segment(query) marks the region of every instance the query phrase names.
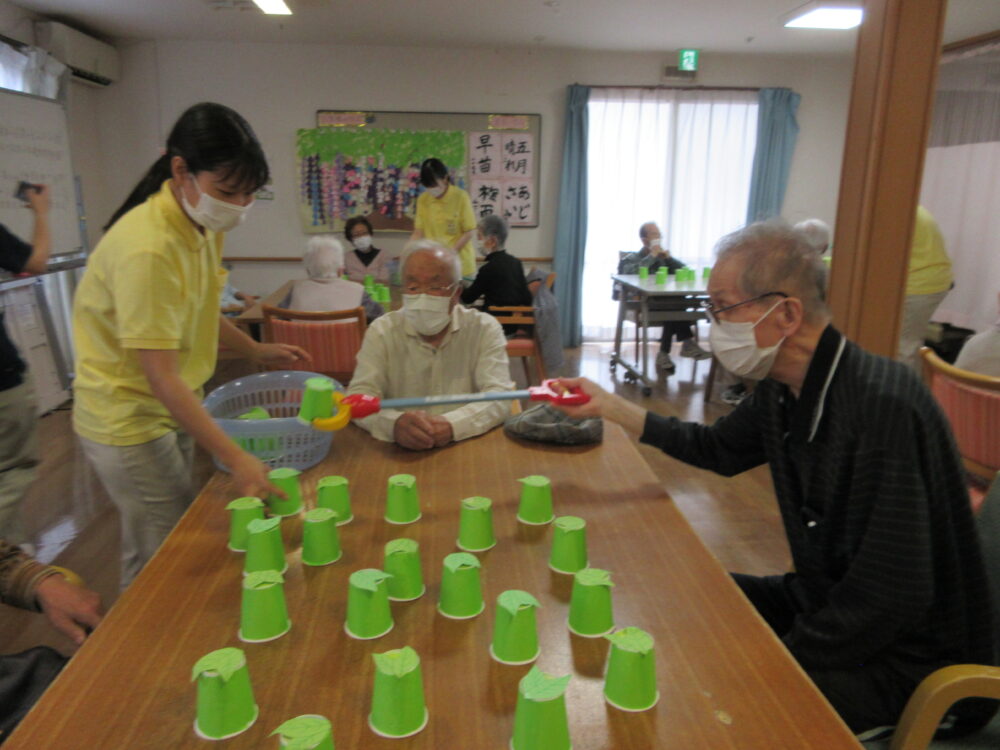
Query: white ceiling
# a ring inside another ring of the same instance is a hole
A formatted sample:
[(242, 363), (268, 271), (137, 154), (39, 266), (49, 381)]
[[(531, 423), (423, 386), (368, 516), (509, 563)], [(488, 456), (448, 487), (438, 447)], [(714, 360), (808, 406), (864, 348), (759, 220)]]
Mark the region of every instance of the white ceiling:
[[(852, 53), (857, 32), (784, 29), (781, 22), (786, 14), (803, 4), (805, 0), (492, 0), (285, 0), (295, 13), (291, 16), (264, 16), (246, 0), (12, 0), (14, 4), (113, 41), (160, 39), (308, 42), (358, 45), (484, 47), (492, 48), (535, 47), (619, 51), (671, 52), (687, 46), (709, 52), (844, 55)], [(948, 42), (1000, 29), (1000, 0), (951, 0), (944, 39)]]

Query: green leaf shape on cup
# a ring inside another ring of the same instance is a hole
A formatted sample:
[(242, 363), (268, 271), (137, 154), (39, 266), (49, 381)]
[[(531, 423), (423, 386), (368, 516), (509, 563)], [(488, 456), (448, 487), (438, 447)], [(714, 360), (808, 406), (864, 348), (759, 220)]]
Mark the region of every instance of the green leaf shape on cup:
[(228, 681), (234, 674), (246, 664), (245, 654), (242, 650), (234, 647), (228, 647), (207, 653), (197, 661), (192, 670), (192, 681), (196, 680), (202, 674), (206, 672), (216, 672), (224, 681)]
[(257, 406), (238, 416), (237, 419), (244, 420), (263, 420), (270, 419), (270, 415), (263, 407)]
[(277, 584), (281, 584), (285, 581), (282, 573), (276, 570), (262, 570), (249, 573), (244, 577), (243, 587), (247, 589), (265, 589)]
[(388, 482), (390, 486), (397, 486), (409, 488), (414, 487), (417, 478), (411, 474), (397, 474), (389, 477)]
[(356, 571), (350, 575), (350, 584), (358, 588), (374, 592), (378, 590), (378, 585), (387, 579), (392, 577), (392, 575), (381, 570), (369, 568)]
[(477, 568), (481, 567), (480, 560), (470, 553), (460, 552), (450, 554), (445, 557), (443, 563), (450, 571), (454, 572), (460, 569), (470, 567)]
[(349, 480), (345, 477), (337, 475), (330, 475), (319, 479), (317, 483), (317, 487), (340, 486), (349, 485)]
[(285, 479), (299, 476), (302, 472), (290, 467), (280, 467), (272, 470), (268, 472), (268, 477), (273, 480), (278, 479)]
[(544, 487), (550, 484), (550, 481), (548, 477), (540, 475), (531, 475), (518, 479), (517, 481), (530, 486), (537, 487)]
[(226, 510), (246, 510), (264, 506), (264, 502), (260, 498), (248, 496), (235, 499), (226, 505)]
[(574, 516), (560, 516), (555, 519), (554, 525), (564, 531), (570, 531), (582, 529), (586, 526), (586, 522), (582, 518)]
[(374, 653), (373, 657), (377, 669), (384, 674), (397, 677), (401, 677), (415, 670), (420, 664), (420, 659), (416, 651), (412, 647), (406, 646), (405, 647), (381, 653)]
[(260, 519), (254, 519), (247, 524), (248, 533), (259, 533), (271, 530), (280, 525), (281, 521), (280, 517), (270, 517), (272, 518)]
[(337, 518), (338, 514), (332, 509), (324, 507), (320, 507), (309, 510), (303, 515), (306, 522), (319, 522), (326, 521)]
[(331, 724), (329, 720), (323, 717), (312, 715), (304, 715), (287, 720), (272, 732), (270, 736), (280, 735), (284, 742), (285, 750), (293, 749), (300, 750), (310, 750), (324, 740), (331, 730)]
[(397, 538), (386, 543), (384, 552), (386, 556), (399, 553), (417, 553), (419, 546), (415, 540), (407, 538)]
[(586, 568), (579, 571), (575, 574), (577, 581), (582, 585), (596, 586), (601, 585), (609, 587), (615, 586), (611, 581), (610, 576), (610, 572), (602, 569), (594, 568)]
[(521, 590), (508, 590), (503, 592), (498, 596), (497, 605), (505, 609), (513, 615), (517, 614), (518, 610), (524, 607), (542, 607), (537, 599), (528, 592)]
[(538, 702), (553, 700), (561, 696), (564, 692), (572, 676), (555, 677), (545, 673), (536, 665), (532, 667), (526, 676), (520, 681), (520, 689), (525, 698)]
[(489, 509), (492, 504), (492, 500), (488, 498), (479, 496), (474, 496), (472, 497), (466, 498), (461, 501), (463, 507), (470, 510), (482, 510)]
[(626, 627), (605, 636), (604, 637), (617, 647), (626, 651), (642, 654), (646, 654), (653, 650), (654, 646), (654, 642), (651, 636), (645, 631), (636, 627)]

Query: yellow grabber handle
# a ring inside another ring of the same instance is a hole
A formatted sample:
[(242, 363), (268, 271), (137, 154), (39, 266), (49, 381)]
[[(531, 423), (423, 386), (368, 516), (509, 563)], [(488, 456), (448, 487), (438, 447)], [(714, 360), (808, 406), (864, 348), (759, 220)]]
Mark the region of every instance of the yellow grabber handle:
[(313, 419), (312, 424), (313, 428), (322, 431), (336, 431), (344, 428), (349, 424), (351, 417), (351, 408), (349, 404), (342, 403), (343, 395), (341, 392), (333, 392), (333, 401), (336, 411), (331, 417), (325, 418), (317, 418)]

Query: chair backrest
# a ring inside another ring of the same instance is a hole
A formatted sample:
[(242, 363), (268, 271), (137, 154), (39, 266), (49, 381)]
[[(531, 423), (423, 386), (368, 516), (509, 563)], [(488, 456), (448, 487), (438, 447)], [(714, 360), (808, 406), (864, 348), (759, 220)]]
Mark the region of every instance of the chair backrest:
[(920, 352), (923, 362), (925, 380), (948, 418), (954, 434), (964, 463), (968, 471), (990, 482), (1000, 468), (1000, 377), (991, 377), (959, 369), (943, 361), (929, 347), (923, 347)]
[(356, 368), (356, 358), (366, 330), (366, 319), (363, 306), (347, 310), (324, 312), (303, 312), (263, 305), (262, 310), (264, 317), (265, 338), (268, 342), (295, 344), (308, 351), (314, 361), (304, 369), (330, 375), (341, 381), (348, 381)]
[(497, 321), (504, 325), (534, 326), (535, 322), (534, 306), (489, 306), (487, 309), (490, 314), (494, 315)]
[(546, 287), (551, 291), (553, 289), (556, 278), (556, 272), (552, 272), (547, 275), (544, 283)]
[(981, 549), (990, 587), (991, 596), (994, 606), (994, 634), (997, 653), (1000, 656), (1000, 473), (998, 473), (992, 483), (979, 513), (976, 517), (976, 523)]

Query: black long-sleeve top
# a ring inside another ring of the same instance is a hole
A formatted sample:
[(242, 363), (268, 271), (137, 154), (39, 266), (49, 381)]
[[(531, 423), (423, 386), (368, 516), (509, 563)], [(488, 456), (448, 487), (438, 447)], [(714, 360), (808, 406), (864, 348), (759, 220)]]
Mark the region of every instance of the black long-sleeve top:
[(798, 399), (782, 384), (766, 378), (740, 406), (710, 427), (649, 414), (641, 440), (691, 464), (729, 476), (768, 462), (794, 563), (793, 592), (804, 609), (783, 641), (805, 669), (846, 668), (872, 660), (885, 660), (916, 681), (940, 666), (955, 663), (994, 663), (989, 593), (959, 456), (948, 423), (930, 393), (908, 367), (861, 350), (829, 325), (822, 335)]
[(527, 284), (521, 260), (503, 250), (497, 250), (488, 255), (486, 261), (479, 270), (473, 283), (463, 291), (461, 298), (463, 303), (470, 304), (484, 296), (484, 308), (491, 306), (532, 306), (532, 296)]
[[(0, 310), (0, 391), (15, 387), (22, 382), (25, 364), (19, 355), (16, 348), (7, 333), (3, 319), (3, 312)], [(32, 246), (16, 237), (4, 226), (0, 224), (0, 268), (17, 273), (21, 272), (31, 255)]]

